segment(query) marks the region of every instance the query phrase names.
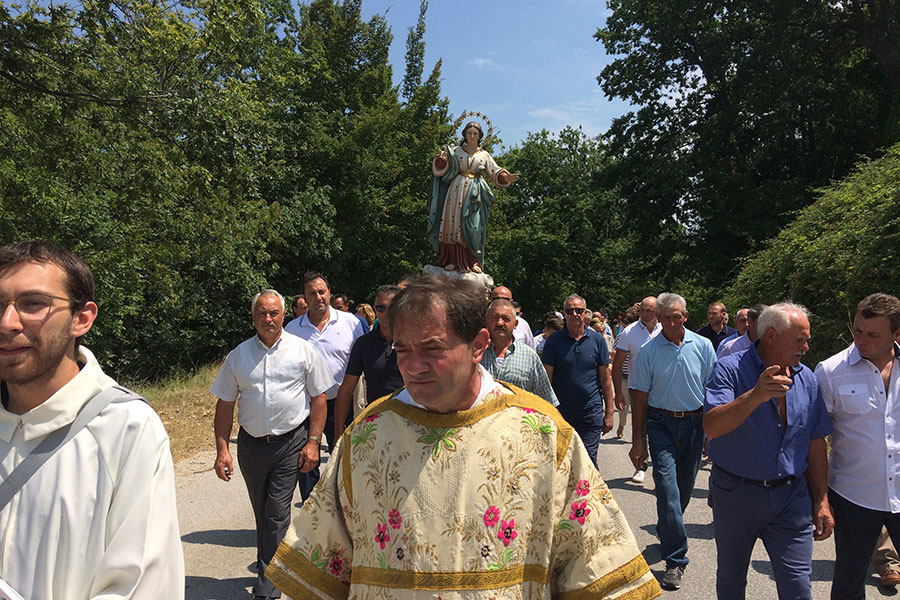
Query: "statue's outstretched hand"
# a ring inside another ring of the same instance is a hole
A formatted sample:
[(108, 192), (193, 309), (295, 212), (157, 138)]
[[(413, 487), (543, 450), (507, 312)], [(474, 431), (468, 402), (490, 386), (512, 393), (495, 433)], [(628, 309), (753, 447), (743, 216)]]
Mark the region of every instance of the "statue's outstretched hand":
[(507, 174), (506, 178), (508, 183), (514, 183), (518, 181), (520, 177), (521, 176), (517, 173), (509, 173), (511, 174)]

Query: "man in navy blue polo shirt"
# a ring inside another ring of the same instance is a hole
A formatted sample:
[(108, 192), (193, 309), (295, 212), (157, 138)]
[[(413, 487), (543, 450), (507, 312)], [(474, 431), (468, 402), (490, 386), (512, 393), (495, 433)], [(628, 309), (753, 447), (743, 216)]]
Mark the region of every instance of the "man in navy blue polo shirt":
[(376, 289), (374, 307), (379, 319), (372, 330), (355, 341), (351, 349), (345, 374), (335, 401), (335, 441), (341, 437), (347, 424), (347, 417), (352, 414), (352, 404), (354, 393), (361, 377), (365, 375), (366, 406), (380, 398), (402, 388), (404, 384), (397, 363), (397, 356), (393, 344), (387, 312), (394, 297), (401, 289), (395, 285), (383, 285)]
[(593, 462), (597, 467), (597, 450), (601, 436), (611, 430), (614, 422), (613, 389), (609, 366), (610, 361), (608, 348), (603, 335), (585, 326), (582, 314), (586, 311), (584, 298), (572, 293), (564, 302), (565, 328), (551, 335), (545, 342), (541, 358), (559, 403), (558, 409), (567, 422), (578, 432)]
[(687, 317), (686, 302), (679, 294), (665, 293), (657, 297), (657, 307), (662, 331), (642, 345), (629, 378), (632, 402), (632, 445), (629, 455), (636, 469), (645, 469), (647, 450), (642, 440), (646, 428), (656, 490), (658, 519), (657, 534), (660, 540), (660, 553), (667, 566), (661, 584), (664, 589), (679, 589), (684, 570), (689, 561), (687, 557), (688, 542), (682, 515), (690, 500), (700, 463), (704, 439), (702, 424), (704, 383), (712, 372), (715, 361), (715, 353), (711, 341), (683, 327)]
[(779, 599), (812, 599), (810, 581), (813, 539), (825, 539), (832, 533), (833, 521), (827, 498), (827, 462), (825, 438), (833, 429), (814, 373), (799, 361), (808, 349), (810, 327), (806, 308), (786, 302), (766, 308), (758, 320), (758, 340), (752, 347), (719, 360), (706, 386), (704, 428), (710, 439), (706, 449), (714, 464), (710, 480), (709, 504), (712, 508), (717, 549), (717, 598), (744, 598), (750, 555), (757, 539), (762, 539), (770, 557)]

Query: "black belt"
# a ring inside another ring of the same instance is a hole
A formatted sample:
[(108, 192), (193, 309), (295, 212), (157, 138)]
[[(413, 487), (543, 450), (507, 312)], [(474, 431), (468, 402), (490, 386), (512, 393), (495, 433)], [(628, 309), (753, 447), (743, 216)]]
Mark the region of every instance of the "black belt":
[(694, 416), (703, 416), (703, 408), (696, 409), (692, 411), (673, 411), (661, 408), (647, 405), (648, 411), (651, 410), (655, 411), (677, 418), (682, 418)]
[(253, 439), (269, 443), (273, 443), (282, 440), (287, 437), (294, 435), (296, 431), (308, 423), (309, 417), (302, 423), (292, 430), (282, 434), (274, 435), (253, 436), (243, 428), (241, 429), (245, 434)]
[(748, 483), (765, 487), (776, 487), (790, 482), (797, 478), (793, 476), (788, 476), (776, 479), (760, 480), (740, 476), (729, 471), (715, 464), (714, 468), (731, 477), (742, 482)]

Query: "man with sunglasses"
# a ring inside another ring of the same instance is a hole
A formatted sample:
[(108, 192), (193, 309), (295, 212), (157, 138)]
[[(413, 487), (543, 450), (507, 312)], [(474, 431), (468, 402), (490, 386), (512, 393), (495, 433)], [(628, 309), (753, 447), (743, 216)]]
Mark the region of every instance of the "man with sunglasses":
[(583, 315), (585, 311), (585, 299), (573, 293), (564, 302), (565, 328), (551, 335), (545, 342), (541, 358), (559, 402), (559, 409), (565, 419), (580, 435), (593, 462), (597, 466), (597, 451), (601, 436), (612, 429), (614, 413), (612, 380), (607, 366), (610, 362), (608, 347), (603, 335), (584, 325)]
[[(46, 242), (21, 242), (0, 247), (0, 481), (8, 487), (23, 471), (10, 478), (14, 469), (41, 456), (44, 444), (67, 430), (74, 436), (55, 445), (59, 450), (37, 468), (0, 511), (0, 578), (25, 598), (49, 600), (102, 598), (184, 598), (184, 565), (176, 510), (173, 466), (167, 433), (151, 406), (104, 374), (94, 355), (79, 343), (92, 327), (99, 309), (94, 300), (94, 278), (88, 265), (70, 251)], [(96, 411), (95, 416), (79, 427), (82, 418)]]
[(403, 380), (397, 365), (397, 356), (393, 346), (388, 310), (394, 297), (401, 289), (395, 285), (384, 285), (377, 288), (374, 307), (379, 319), (372, 331), (357, 339), (351, 350), (346, 371), (335, 401), (335, 441), (341, 437), (346, 426), (347, 417), (351, 410), (353, 394), (361, 376), (365, 374), (366, 404), (370, 404), (379, 398), (389, 394), (403, 387)]

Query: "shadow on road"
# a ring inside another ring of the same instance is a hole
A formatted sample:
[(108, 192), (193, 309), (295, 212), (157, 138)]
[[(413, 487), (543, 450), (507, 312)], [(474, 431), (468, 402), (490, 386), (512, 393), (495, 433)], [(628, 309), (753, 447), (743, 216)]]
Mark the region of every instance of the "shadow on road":
[(201, 544), (210, 544), (229, 547), (245, 547), (256, 548), (256, 534), (255, 530), (245, 529), (232, 530), (218, 529), (214, 530), (197, 531), (182, 536), (182, 542), (186, 543)]
[(186, 576), (185, 600), (245, 600), (253, 598), (247, 590), (255, 581), (254, 577), (225, 579), (215, 579), (206, 577)]
[(642, 485), (636, 484), (631, 481), (630, 477), (626, 478), (604, 479), (608, 487), (612, 490), (618, 489), (644, 493), (646, 494), (655, 495), (655, 490), (646, 488)]

